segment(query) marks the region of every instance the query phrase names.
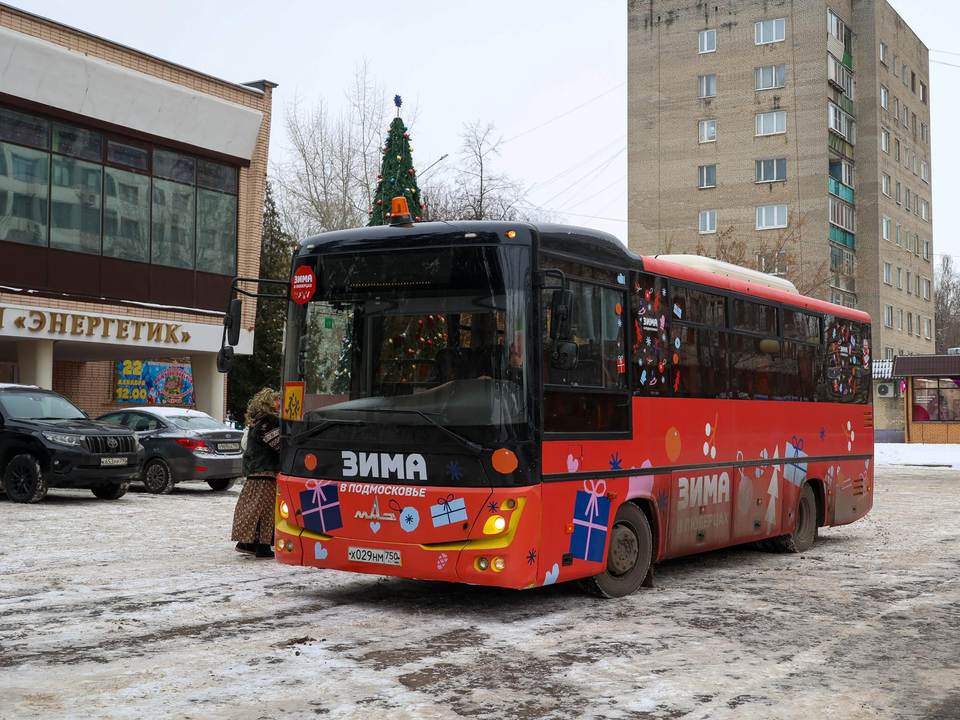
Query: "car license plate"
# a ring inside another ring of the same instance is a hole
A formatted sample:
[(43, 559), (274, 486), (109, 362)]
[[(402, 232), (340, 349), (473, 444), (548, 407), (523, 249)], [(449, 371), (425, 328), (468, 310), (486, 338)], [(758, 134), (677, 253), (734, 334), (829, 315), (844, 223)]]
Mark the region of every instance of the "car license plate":
[(353, 547), (348, 547), (348, 560), (355, 562), (359, 562), (397, 566), (401, 566), (401, 552), (387, 549), (377, 549)]
[(123, 457), (102, 457), (100, 461), (100, 466), (123, 466), (127, 465), (127, 458)]
[(239, 443), (218, 443), (217, 447), (219, 451), (237, 451), (241, 448)]

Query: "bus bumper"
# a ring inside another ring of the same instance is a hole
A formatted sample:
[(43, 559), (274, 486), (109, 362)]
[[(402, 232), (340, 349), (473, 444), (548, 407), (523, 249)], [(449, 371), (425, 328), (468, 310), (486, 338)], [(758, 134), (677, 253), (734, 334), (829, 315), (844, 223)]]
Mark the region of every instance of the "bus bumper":
[(275, 519), (276, 558), (279, 563), (405, 578), (454, 582), (518, 589), (532, 588), (537, 584), (539, 556), (540, 500), (539, 485), (523, 488), (510, 488), (508, 492), (494, 490), (497, 497), (503, 499), (512, 498), (516, 503), (506, 530), (498, 535), (443, 543), (425, 544), (386, 542), (319, 534), (302, 528), (280, 516), (279, 501)]

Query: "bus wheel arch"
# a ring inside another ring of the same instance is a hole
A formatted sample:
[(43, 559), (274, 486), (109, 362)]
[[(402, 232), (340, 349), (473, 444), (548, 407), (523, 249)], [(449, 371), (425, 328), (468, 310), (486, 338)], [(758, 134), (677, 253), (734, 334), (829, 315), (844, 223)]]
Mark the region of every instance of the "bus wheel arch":
[(628, 501), (620, 505), (608, 534), (607, 565), (602, 573), (578, 580), (580, 587), (590, 594), (604, 598), (623, 597), (636, 591), (644, 582), (647, 577), (655, 555), (652, 529), (647, 514), (638, 503)]
[(812, 487), (816, 502), (816, 509), (817, 527), (824, 527), (826, 524), (826, 509), (827, 505), (826, 501), (825, 488), (823, 481), (818, 478), (811, 478), (806, 482)]

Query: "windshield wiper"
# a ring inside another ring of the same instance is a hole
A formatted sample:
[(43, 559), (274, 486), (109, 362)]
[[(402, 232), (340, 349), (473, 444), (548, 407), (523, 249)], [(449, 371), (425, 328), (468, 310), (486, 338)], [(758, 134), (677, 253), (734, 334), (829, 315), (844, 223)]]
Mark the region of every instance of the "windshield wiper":
[(462, 444), (475, 453), (479, 453), (488, 449), (474, 442), (462, 435), (437, 422), (427, 413), (418, 410), (406, 409), (372, 408), (357, 409), (343, 408), (328, 408), (327, 412), (333, 411), (342, 412), (367, 412), (393, 414), (401, 414), (418, 415), (442, 431)]
[(285, 437), (288, 441), (296, 443), (314, 436), (331, 426), (336, 425), (362, 425), (364, 421), (356, 420), (339, 420), (327, 419), (318, 425), (310, 428), (294, 436), (288, 432)]

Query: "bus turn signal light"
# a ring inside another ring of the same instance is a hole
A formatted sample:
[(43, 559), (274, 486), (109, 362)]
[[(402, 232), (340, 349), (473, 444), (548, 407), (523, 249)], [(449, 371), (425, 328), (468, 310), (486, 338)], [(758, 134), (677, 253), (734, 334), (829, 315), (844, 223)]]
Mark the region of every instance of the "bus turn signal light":
[(493, 515), (488, 517), (484, 524), (483, 531), (485, 535), (494, 535), (502, 532), (507, 528), (507, 523), (504, 517), (500, 515)]
[(500, 557), (495, 557), (492, 562), (492, 567), (495, 572), (502, 572), (505, 568), (505, 560)]

